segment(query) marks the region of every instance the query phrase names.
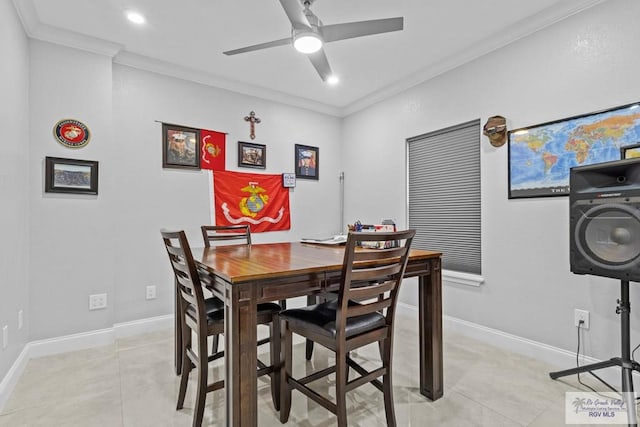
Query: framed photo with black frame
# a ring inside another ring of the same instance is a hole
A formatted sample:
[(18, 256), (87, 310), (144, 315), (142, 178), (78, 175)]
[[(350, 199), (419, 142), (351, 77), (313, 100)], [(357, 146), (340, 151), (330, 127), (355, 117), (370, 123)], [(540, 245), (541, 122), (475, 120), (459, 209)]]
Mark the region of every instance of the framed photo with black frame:
[(162, 127), (163, 137), (163, 148), (162, 152), (163, 158), (163, 168), (196, 169), (200, 169), (200, 133), (199, 129), (163, 123)]
[(295, 144), (295, 172), (296, 178), (318, 180), (319, 178), (319, 148), (305, 145)]
[(94, 161), (71, 159), (52, 157), (45, 157), (45, 193), (64, 193), (83, 194), (98, 195), (98, 162)]
[(262, 169), (266, 169), (266, 145), (246, 142), (238, 141), (238, 167), (258, 168)]

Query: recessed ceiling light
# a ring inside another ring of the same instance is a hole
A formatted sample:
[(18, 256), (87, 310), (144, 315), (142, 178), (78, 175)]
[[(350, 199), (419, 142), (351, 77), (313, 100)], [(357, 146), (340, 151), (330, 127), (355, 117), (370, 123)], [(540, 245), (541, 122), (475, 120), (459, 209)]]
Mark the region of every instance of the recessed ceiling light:
[(336, 75), (332, 75), (327, 78), (327, 83), (331, 85), (336, 85), (338, 82), (339, 84), (339, 79)]
[(144, 24), (146, 21), (145, 17), (141, 14), (137, 12), (133, 11), (127, 11), (126, 14), (127, 19), (132, 22), (139, 25)]

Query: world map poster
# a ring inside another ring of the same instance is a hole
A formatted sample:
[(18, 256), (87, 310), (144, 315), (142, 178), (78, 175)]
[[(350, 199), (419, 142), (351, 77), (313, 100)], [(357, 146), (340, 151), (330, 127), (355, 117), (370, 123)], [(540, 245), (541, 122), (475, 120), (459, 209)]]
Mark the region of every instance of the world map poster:
[(640, 104), (636, 103), (604, 111), (577, 116), (565, 119), (510, 131), (508, 136), (509, 160), (509, 198), (560, 196), (569, 195), (569, 171), (573, 167), (621, 159), (621, 147), (640, 143)]

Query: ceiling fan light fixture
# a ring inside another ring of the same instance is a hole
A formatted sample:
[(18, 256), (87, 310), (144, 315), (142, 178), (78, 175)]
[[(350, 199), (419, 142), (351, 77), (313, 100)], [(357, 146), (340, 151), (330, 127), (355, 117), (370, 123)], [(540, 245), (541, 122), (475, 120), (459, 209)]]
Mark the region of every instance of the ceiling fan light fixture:
[(295, 49), (302, 53), (309, 54), (314, 53), (318, 51), (322, 48), (323, 42), (319, 35), (313, 32), (304, 32), (297, 34), (294, 38), (294, 45)]
[(146, 21), (146, 19), (142, 14), (135, 11), (127, 11), (126, 14), (127, 19), (133, 23), (140, 25), (144, 24)]
[(327, 78), (327, 83), (330, 85), (335, 85), (339, 83), (339, 78), (334, 73)]

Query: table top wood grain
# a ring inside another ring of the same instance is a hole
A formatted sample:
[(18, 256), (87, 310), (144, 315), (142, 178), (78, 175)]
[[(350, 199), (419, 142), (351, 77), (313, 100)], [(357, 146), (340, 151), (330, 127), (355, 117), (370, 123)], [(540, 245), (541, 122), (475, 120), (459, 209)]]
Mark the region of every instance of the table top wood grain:
[[(242, 283), (255, 280), (260, 280), (305, 274), (341, 270), (344, 256), (344, 246), (324, 245), (295, 242), (285, 242), (283, 243), (270, 243), (246, 245), (230, 245), (207, 248), (192, 248), (193, 255), (200, 265), (206, 268), (229, 283)], [(411, 262), (433, 259), (441, 256), (440, 252), (416, 249), (411, 249), (410, 256)]]

